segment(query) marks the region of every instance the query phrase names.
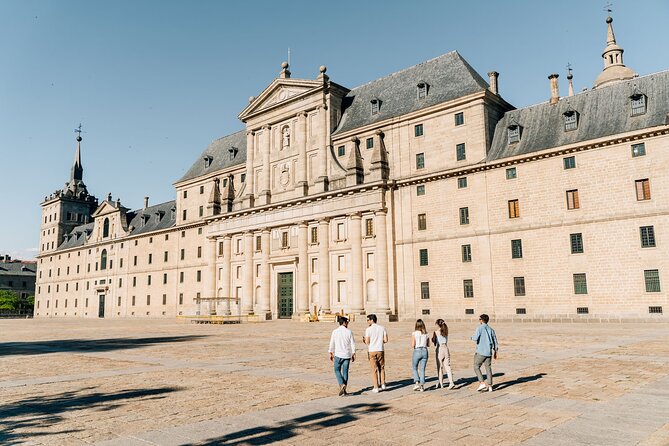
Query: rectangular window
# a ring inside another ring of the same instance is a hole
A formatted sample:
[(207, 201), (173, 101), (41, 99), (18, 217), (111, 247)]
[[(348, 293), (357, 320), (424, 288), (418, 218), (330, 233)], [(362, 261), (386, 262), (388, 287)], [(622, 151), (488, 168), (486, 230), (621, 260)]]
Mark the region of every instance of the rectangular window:
[(345, 155), (345, 146), (343, 145), (338, 147), (338, 156), (340, 156), (340, 157)]
[(469, 214), (468, 207), (464, 207), (459, 209), (460, 224), (463, 225), (469, 224)]
[(652, 270), (644, 270), (645, 288), (646, 292), (661, 292), (660, 285), (659, 272), (656, 268)]
[(563, 158), (563, 165), (565, 170), (570, 169), (572, 169), (576, 167), (575, 161), (575, 157), (573, 156), (569, 156), (571, 157), (567, 157)]
[(260, 277), (261, 268), (261, 264), (256, 264), (256, 277)]
[(656, 247), (654, 232), (654, 226), (640, 226), (641, 247), (643, 248), (652, 247)]
[(151, 279), (152, 279), (151, 275), (148, 275), (147, 278), (147, 285), (151, 285)]
[(464, 142), (456, 145), (456, 157), (457, 161), (461, 161), (466, 159), (466, 150)]
[(467, 177), (461, 177), (459, 178), (458, 179), (458, 188), (466, 188), (468, 183), (467, 182)]
[(236, 252), (237, 254), (241, 254), (243, 253), (242, 246), (242, 240), (241, 238), (237, 238), (236, 241)]
[(374, 227), (373, 220), (372, 218), (368, 218), (366, 219), (365, 220), (365, 236), (368, 237), (372, 237), (374, 234)]
[(132, 286), (135, 287), (136, 287), (137, 278), (138, 277), (134, 276), (132, 282)]
[(184, 209), (182, 212), (182, 220), (186, 220), (187, 218), (187, 210)]
[(468, 315), (474, 315), (474, 309), (465, 309), (465, 314)]
[(519, 207), (519, 202), (516, 198), (515, 200), (509, 200), (508, 202), (508, 206), (509, 218), (517, 218), (520, 216)]
[(135, 306), (136, 302), (136, 297), (134, 296), (132, 296), (131, 303), (132, 306)]
[(584, 248), (582, 234), (580, 233), (572, 233), (574, 234), (570, 234), (570, 238), (571, 252), (573, 254), (583, 253), (584, 252)]
[(204, 208), (203, 206), (199, 206), (199, 217), (203, 217), (204, 212)]
[(237, 266), (236, 269), (236, 277), (238, 280), (241, 276), (241, 272), (242, 268), (241, 266)]
[(196, 280), (197, 282), (201, 282), (201, 270), (197, 270), (196, 273)]
[(122, 278), (119, 278), (118, 281), (118, 287), (121, 288), (122, 286)]
[(421, 299), (430, 299), (429, 282), (421, 282)]
[(281, 247), (285, 249), (286, 248), (288, 248), (288, 232), (286, 231), (282, 231), (281, 234)]
[(204, 187), (202, 184), (199, 189), (199, 193), (202, 194), (204, 194)]
[(418, 224), (418, 230), (425, 230), (427, 229), (426, 214), (418, 214), (417, 218)]
[(518, 259), (523, 257), (522, 243), (522, 239), (513, 239), (515, 240), (511, 240), (512, 250), (512, 259)]
[(419, 196), (425, 195), (425, 185), (418, 185), (416, 189), (416, 195)]
[(473, 298), (474, 296), (473, 284), (473, 280), (471, 279), (464, 279), (463, 282), (464, 297), (467, 298)]
[(649, 313), (652, 314), (661, 314), (663, 313), (662, 306), (649, 306)]
[(317, 244), (318, 242), (318, 227), (312, 227), (311, 230), (311, 243), (313, 244)]
[(573, 274), (574, 294), (587, 294), (587, 279), (585, 273), (579, 273), (577, 274)]
[(418, 137), (423, 136), (423, 124), (418, 124), (414, 126), (414, 129), (415, 137)]
[(635, 157), (646, 156), (645, 143), (640, 143), (638, 144), (634, 144), (631, 146), (632, 156)]
[(164, 273), (163, 276), (163, 284), (167, 284), (168, 278), (168, 277), (167, 273)]
[(197, 251), (197, 258), (201, 258), (202, 256), (202, 247), (200, 246), (198, 246)]
[(168, 295), (164, 294), (162, 296), (162, 305), (166, 305), (167, 301), (167, 296)]
[(589, 314), (589, 308), (587, 307), (577, 307), (577, 314)]
[(345, 256), (341, 255), (337, 257), (337, 270), (341, 272), (344, 271), (345, 271)]
[(138, 261), (138, 257), (136, 256), (134, 256), (133, 261), (133, 266), (137, 266)]
[(471, 249), (471, 245), (467, 244), (465, 245), (461, 245), (462, 257), (462, 262), (471, 262), (472, 260)]
[(520, 142), (520, 126), (516, 125), (511, 125), (513, 126), (508, 127), (508, 144), (511, 144)]
[(366, 141), (366, 148), (368, 149), (372, 149), (374, 146), (374, 139), (372, 138), (367, 138)]
[(419, 153), (417, 154), (416, 155), (416, 169), (422, 169), (425, 167), (424, 154), (425, 153)]
[(337, 281), (337, 301), (338, 303), (347, 301), (346, 300), (346, 281), (342, 280), (338, 280), (340, 281)]
[(578, 126), (578, 114), (579, 113), (571, 111), (573, 112), (568, 112), (564, 114), (565, 127), (565, 131), (577, 130)]
[(569, 210), (578, 209), (580, 208), (580, 206), (578, 194), (578, 190), (567, 190), (566, 193), (567, 203), (567, 207)]
[[(221, 256), (224, 254), (224, 242), (220, 241), (222, 242), (218, 242), (218, 255)], [(183, 249), (181, 250), (182, 256), (181, 260), (183, 260)]]
[(419, 252), (419, 262), (420, 266), (427, 266), (428, 264), (428, 249), (420, 249)]
[(646, 96), (642, 94), (636, 94), (631, 97), (631, 116), (636, 116), (641, 115), (646, 113)]
[(179, 277), (179, 282), (182, 283), (184, 282), (184, 271), (181, 271)]
[(464, 113), (462, 112), (454, 114), (455, 126), (459, 126), (464, 124)]
[(366, 254), (366, 267), (367, 269), (371, 269), (373, 268), (374, 260), (374, 253), (369, 252), (367, 253)]
[(337, 241), (341, 241), (345, 240), (345, 235), (346, 237), (345, 230), (345, 226), (343, 222), (340, 222), (336, 224), (336, 229)]
[(262, 237), (260, 236), (256, 236), (255, 241), (255, 250), (259, 252), (260, 251), (262, 250)]
[(514, 277), (514, 295), (517, 296), (525, 296), (525, 281), (524, 277)]
[(516, 308), (516, 314), (519, 315), (525, 315), (526, 313), (526, 309), (524, 308)]
[(637, 201), (649, 200), (651, 198), (649, 180), (647, 179), (642, 179), (640, 180), (636, 180), (635, 182)]
[(179, 305), (183, 305), (183, 293), (179, 293)]
[(164, 262), (168, 262), (168, 251), (165, 251), (164, 254)]
[(316, 273), (317, 267), (317, 258), (312, 258), (311, 261), (311, 273), (314, 274)]
[(146, 300), (146, 305), (150, 305), (150, 295), (147, 295)]

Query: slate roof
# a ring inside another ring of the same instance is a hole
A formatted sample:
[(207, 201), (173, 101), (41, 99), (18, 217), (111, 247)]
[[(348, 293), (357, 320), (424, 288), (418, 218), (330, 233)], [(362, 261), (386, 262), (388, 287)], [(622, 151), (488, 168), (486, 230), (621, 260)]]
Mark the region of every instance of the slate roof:
[[(229, 167), (245, 163), (246, 159), (246, 130), (242, 130), (215, 140), (204, 150), (200, 156), (182, 178), (176, 182), (180, 182), (194, 178)], [(204, 161), (205, 156), (212, 156), (211, 163), (206, 169)], [(230, 149), (238, 149), (233, 159), (230, 159)]]
[(36, 274), (37, 265), (34, 263), (12, 262), (0, 262), (0, 275), (13, 276), (30, 276), (34, 277)]
[[(552, 105), (548, 102), (507, 112), (497, 124), (491, 148), (487, 156), (488, 161), (525, 154), (636, 130), (669, 124), (669, 70), (605, 86), (579, 93), (571, 97), (561, 98), (558, 104)], [(630, 95), (640, 93), (647, 95), (647, 110), (645, 114), (631, 117)], [(564, 113), (571, 109), (579, 113), (577, 130), (565, 131)], [(520, 142), (509, 145), (507, 128), (513, 124), (518, 124), (522, 128)]]
[[(373, 81), (353, 89), (344, 98), (341, 120), (333, 135), (351, 130), (369, 124), (405, 114), (487, 89), (489, 85), (462, 57), (456, 50)], [(428, 83), (428, 93), (426, 98), (418, 99), (417, 86), (420, 81)], [(377, 99), (381, 101), (379, 113), (371, 116), (371, 99)]]
[(80, 246), (83, 246), (85, 241), (88, 236), (93, 230), (94, 226), (93, 222), (77, 226), (71, 230), (69, 234), (72, 237), (66, 237), (62, 243), (58, 246), (58, 250), (67, 249)]

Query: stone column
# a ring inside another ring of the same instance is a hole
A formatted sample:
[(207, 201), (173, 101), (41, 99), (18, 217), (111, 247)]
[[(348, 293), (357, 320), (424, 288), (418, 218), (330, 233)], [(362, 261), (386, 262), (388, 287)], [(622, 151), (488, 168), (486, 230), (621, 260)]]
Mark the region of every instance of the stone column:
[(270, 162), (271, 140), (271, 126), (267, 125), (263, 126), (262, 141), (261, 147), (262, 153), (263, 172), (261, 189), (259, 197), (261, 204), (269, 204), (270, 200), (271, 180)]
[(309, 312), (308, 303), (309, 288), (308, 273), (309, 269), (308, 248), (308, 227), (307, 222), (300, 222), (298, 226), (298, 258), (297, 281), (297, 297), (296, 301), (297, 305), (297, 312), (299, 315), (304, 314)]
[(271, 274), (270, 255), (270, 228), (264, 228), (261, 233), (261, 247), (262, 253), (261, 276), (261, 291), (260, 312), (266, 314), (271, 313), (270, 306)]
[(244, 207), (252, 207), (254, 204), (254, 192), (255, 184), (254, 163), (255, 149), (254, 145), (255, 141), (255, 132), (251, 131), (247, 131), (247, 147), (246, 170), (246, 193), (244, 199)]
[(380, 210), (375, 213), (375, 223), (376, 247), (375, 256), (376, 260), (375, 264), (376, 270), (377, 292), (377, 312), (386, 314), (390, 312), (389, 297), (388, 268), (388, 252), (387, 241), (386, 222), (387, 210)]
[(308, 177), (307, 173), (308, 169), (307, 154), (307, 143), (308, 139), (306, 123), (307, 119), (307, 112), (302, 112), (297, 115), (298, 120), (295, 139), (298, 147), (297, 183), (296, 187), (301, 195), (303, 196), (308, 194)]
[(327, 106), (319, 106), (318, 109), (320, 121), (321, 141), (320, 143), (321, 147), (319, 153), (319, 174), (317, 182), (319, 183), (320, 191), (328, 191), (328, 185), (327, 164), (328, 156), (328, 144), (329, 138), (327, 120)]
[(326, 313), (330, 313), (330, 271), (329, 246), (330, 238), (329, 219), (319, 220), (319, 255), (318, 259), (319, 271), (319, 303), (322, 311)]
[(364, 313), (363, 278), (362, 253), (361, 220), (361, 214), (355, 213), (350, 216), (351, 263), (351, 281), (352, 287), (351, 312), (359, 314)]
[(222, 254), (223, 258), (222, 271), (221, 273), (222, 277), (220, 278), (221, 282), (222, 296), (226, 298), (224, 302), (224, 315), (231, 315), (231, 302), (230, 298), (232, 297), (230, 282), (231, 274), (231, 235), (225, 235), (223, 239), (223, 250)]
[(241, 308), (242, 314), (252, 314), (254, 309), (253, 306), (254, 287), (253, 254), (253, 232), (246, 232), (244, 235), (244, 268), (243, 275), (244, 279), (243, 284), (243, 292)]

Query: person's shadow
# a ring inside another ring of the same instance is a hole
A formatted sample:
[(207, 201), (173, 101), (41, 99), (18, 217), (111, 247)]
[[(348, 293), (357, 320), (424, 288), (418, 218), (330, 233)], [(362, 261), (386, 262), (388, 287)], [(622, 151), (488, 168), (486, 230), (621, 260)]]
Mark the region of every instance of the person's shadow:
[(538, 380), (547, 375), (544, 373), (539, 373), (534, 375), (529, 376), (519, 377), (513, 380), (503, 382), (494, 387), (495, 390), (501, 390), (513, 386), (517, 384), (521, 384)]

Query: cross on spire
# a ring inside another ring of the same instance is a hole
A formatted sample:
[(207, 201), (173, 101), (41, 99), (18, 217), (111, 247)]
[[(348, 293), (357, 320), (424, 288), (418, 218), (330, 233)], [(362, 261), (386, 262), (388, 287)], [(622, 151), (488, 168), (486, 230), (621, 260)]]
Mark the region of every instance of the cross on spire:
[(78, 127), (73, 131), (78, 134), (76, 139), (78, 140), (76, 141), (80, 141), (82, 140), (81, 136), (82, 130), (82, 124), (80, 123)]

